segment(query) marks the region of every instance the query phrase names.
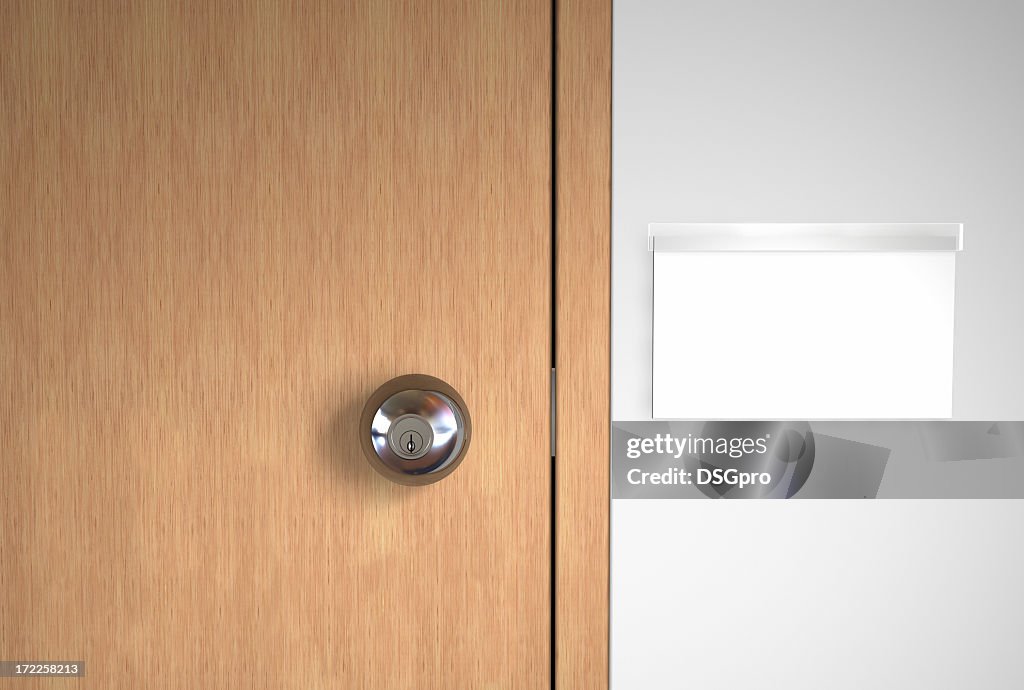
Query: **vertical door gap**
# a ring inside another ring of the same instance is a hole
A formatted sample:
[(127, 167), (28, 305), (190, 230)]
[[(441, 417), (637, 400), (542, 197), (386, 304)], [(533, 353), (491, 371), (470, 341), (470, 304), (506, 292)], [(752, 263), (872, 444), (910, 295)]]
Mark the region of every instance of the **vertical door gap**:
[(551, 321), (550, 326), (551, 387), (550, 416), (549, 422), (551, 430), (551, 453), (550, 536), (550, 687), (554, 690), (556, 686), (557, 636), (556, 598), (557, 590), (557, 496), (556, 431), (556, 413), (557, 399), (556, 395), (557, 337), (557, 226), (558, 206), (557, 188), (558, 72), (557, 50), (558, 24), (558, 0), (551, 0), (551, 84), (550, 183), (551, 187), (550, 204), (550, 283), (551, 287), (550, 302)]

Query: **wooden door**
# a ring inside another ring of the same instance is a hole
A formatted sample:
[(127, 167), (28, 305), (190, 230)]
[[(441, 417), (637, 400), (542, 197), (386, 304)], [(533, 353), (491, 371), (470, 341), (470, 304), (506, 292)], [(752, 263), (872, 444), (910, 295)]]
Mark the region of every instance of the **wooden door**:
[[(551, 474), (549, 452), (551, 281), (551, 15), (548, 1), (362, 0), (358, 2), (62, 2), (27, 0), (0, 3), (0, 558), (0, 658), (85, 660), (86, 678), (62, 681), (72, 687), (532, 688), (550, 683)], [(406, 372), (439, 376), (462, 393), (473, 417), (473, 447), (455, 474), (429, 487), (404, 487), (377, 477), (361, 455), (356, 426), (363, 403), (379, 383)]]

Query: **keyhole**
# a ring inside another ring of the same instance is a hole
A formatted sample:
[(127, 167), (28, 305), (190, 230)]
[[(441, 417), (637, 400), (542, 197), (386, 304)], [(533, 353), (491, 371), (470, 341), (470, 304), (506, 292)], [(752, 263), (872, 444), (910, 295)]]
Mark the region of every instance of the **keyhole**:
[(394, 452), (404, 459), (409, 460), (416, 459), (430, 450), (432, 437), (429, 425), (415, 418), (406, 418), (398, 422), (401, 426), (392, 430), (392, 434), (388, 438), (388, 443)]

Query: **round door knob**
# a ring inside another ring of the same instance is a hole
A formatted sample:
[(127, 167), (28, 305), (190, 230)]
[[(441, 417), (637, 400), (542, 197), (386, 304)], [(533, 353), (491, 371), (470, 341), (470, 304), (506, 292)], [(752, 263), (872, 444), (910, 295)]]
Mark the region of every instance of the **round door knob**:
[(470, 417), (464, 400), (451, 386), (439, 379), (424, 375), (406, 375), (392, 379), (381, 386), (371, 395), (362, 412), (359, 431), (361, 446), (371, 466), (382, 475), (396, 482), (409, 485), (419, 485), (433, 483), (452, 473), (463, 459), (469, 446), (471, 431)]

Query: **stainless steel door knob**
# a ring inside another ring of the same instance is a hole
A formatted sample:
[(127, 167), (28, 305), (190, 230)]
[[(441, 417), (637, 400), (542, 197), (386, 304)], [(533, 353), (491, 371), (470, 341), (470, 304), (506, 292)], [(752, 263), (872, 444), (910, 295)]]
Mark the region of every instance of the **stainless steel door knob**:
[(372, 467), (382, 475), (396, 482), (409, 485), (419, 485), (433, 483), (452, 473), (465, 456), (471, 438), (471, 421), (465, 402), (456, 390), (442, 380), (427, 375), (404, 375), (386, 382), (371, 395), (362, 412), (359, 431), (361, 446)]

